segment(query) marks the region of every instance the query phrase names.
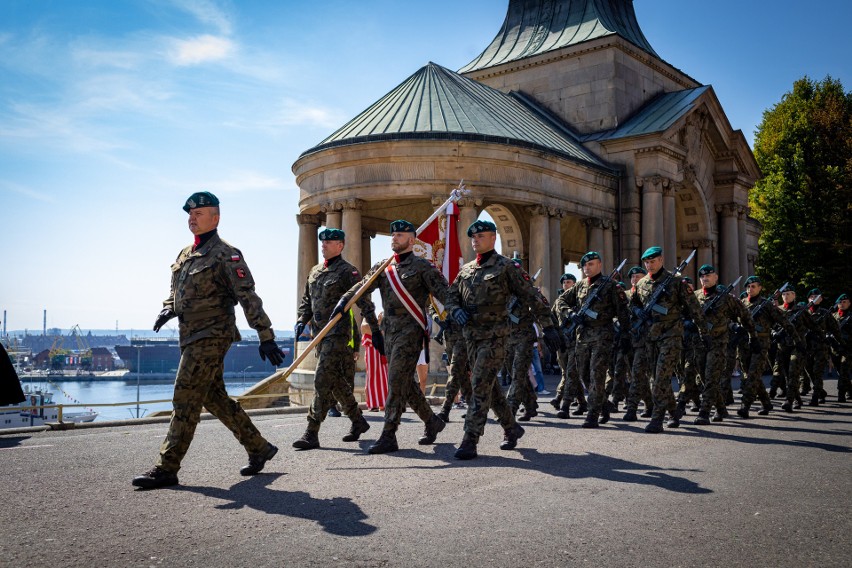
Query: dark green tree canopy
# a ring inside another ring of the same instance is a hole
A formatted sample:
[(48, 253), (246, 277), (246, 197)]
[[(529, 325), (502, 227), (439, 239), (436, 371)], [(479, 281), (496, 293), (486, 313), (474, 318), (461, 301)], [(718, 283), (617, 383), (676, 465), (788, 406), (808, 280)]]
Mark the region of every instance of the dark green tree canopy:
[(812, 288), (819, 287), (824, 295), (823, 305), (829, 307), (841, 292), (852, 292), (849, 288), (852, 271), (852, 93), (845, 92), (841, 83), (829, 77), (818, 82), (805, 77), (794, 83), (792, 91), (785, 94), (781, 101), (765, 112), (756, 132), (754, 153), (764, 177), (758, 181), (750, 195), (751, 215), (763, 224), (757, 270), (767, 286), (774, 288), (786, 281), (795, 285), (800, 299)]

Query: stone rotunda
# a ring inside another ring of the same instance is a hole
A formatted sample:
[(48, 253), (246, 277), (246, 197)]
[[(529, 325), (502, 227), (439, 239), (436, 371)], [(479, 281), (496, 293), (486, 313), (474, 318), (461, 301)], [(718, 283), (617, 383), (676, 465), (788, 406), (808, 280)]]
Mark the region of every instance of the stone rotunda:
[[(497, 222), (504, 254), (520, 253), (531, 272), (542, 268), (543, 289), (551, 300), (565, 266), (589, 250), (600, 250), (607, 270), (624, 257), (636, 265), (644, 248), (663, 245), (670, 268), (695, 248), (699, 254), (687, 273), (694, 277), (697, 265), (716, 263), (723, 281), (753, 273), (760, 225), (748, 215), (748, 192), (761, 174), (742, 132), (732, 128), (711, 86), (702, 84), (663, 60), (643, 36), (630, 0), (510, 0), (503, 27), (480, 55), (456, 72), (430, 62), (313, 148), (306, 150), (292, 166), (300, 190), (298, 291), (318, 258), (317, 231), (323, 226), (342, 228), (348, 236), (347, 259), (365, 271), (371, 264), (369, 240), (400, 216), (420, 224), (462, 178), (472, 194), (460, 203), (460, 228), (465, 229), (484, 210)], [(474, 256), (464, 232), (459, 238), (466, 261)]]

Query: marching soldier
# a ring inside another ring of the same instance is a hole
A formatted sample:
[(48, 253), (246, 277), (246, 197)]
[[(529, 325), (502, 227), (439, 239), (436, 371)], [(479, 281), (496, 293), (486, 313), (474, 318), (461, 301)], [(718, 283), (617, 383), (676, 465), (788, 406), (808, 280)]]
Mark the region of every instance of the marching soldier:
[[(807, 353), (804, 380), (809, 376), (813, 386), (813, 394), (808, 406), (818, 406), (820, 402), (824, 403), (827, 394), (823, 387), (823, 376), (828, 365), (829, 349), (829, 341), (839, 339), (840, 331), (837, 322), (831, 315), (828, 310), (820, 306), (822, 299), (822, 294), (820, 290), (815, 288), (809, 292), (808, 296), (810, 316), (819, 331), (810, 331), (806, 332)], [(806, 394), (804, 388), (801, 394)]]
[(517, 424), (497, 381), (497, 373), (505, 358), (505, 340), (509, 330), (507, 307), (512, 294), (530, 306), (543, 329), (549, 349), (556, 350), (559, 346), (559, 336), (550, 319), (548, 307), (542, 303), (527, 274), (509, 259), (493, 250), (496, 239), (496, 225), (487, 221), (478, 220), (469, 227), (467, 232), (477, 256), (475, 260), (464, 265), (450, 288), (448, 296), (453, 318), (462, 326), (470, 363), (473, 395), (470, 399), (464, 429), (464, 437), (455, 454), (456, 459), (468, 460), (477, 457), (477, 444), (483, 433), (489, 407), (494, 410), (504, 430), (504, 440), (500, 447), (505, 450), (513, 449), (525, 431)]
[[(515, 296), (510, 299), (508, 308), (509, 328), (506, 349), (506, 366), (510, 369), (512, 381), (506, 397), (513, 414), (517, 413), (520, 405), (524, 405), (524, 414), (517, 419), (520, 421), (528, 421), (537, 414), (537, 395), (530, 382), (529, 371), (533, 361), (533, 351), (536, 347), (537, 336), (534, 324), (535, 316), (528, 303)], [(537, 291), (539, 300), (549, 307), (549, 303), (543, 295)], [(520, 270), (523, 270), (519, 260), (512, 259)]]
[(778, 352), (773, 370), (773, 380), (776, 385), (782, 382), (786, 385), (786, 402), (780, 407), (787, 412), (801, 408), (802, 402), (800, 392), (800, 376), (805, 370), (804, 365), (807, 353), (807, 346), (804, 339), (807, 331), (819, 332), (819, 330), (804, 305), (796, 304), (796, 290), (790, 289), (782, 291), (783, 304), (781, 308), (792, 327), (792, 334), (785, 330), (777, 335)]
[[(572, 333), (570, 337), (565, 331), (570, 323), (571, 309), (566, 307), (561, 311), (554, 302), (551, 312), (553, 318), (555, 318), (564, 342), (564, 348), (560, 348), (558, 355), (558, 360), (561, 371), (561, 380), (557, 388), (556, 397), (549, 402), (557, 411), (557, 417), (563, 419), (569, 418), (570, 406), (575, 399), (578, 403), (578, 408), (574, 411), (574, 415), (583, 415), (587, 410), (587, 403), (584, 393), (584, 389), (578, 375), (575, 356), (576, 334)], [(576, 276), (566, 273), (561, 278), (562, 289), (560, 296), (576, 285)]]
[[(557, 301), (559, 312), (566, 307), (576, 310), (586, 307), (597, 313), (597, 319), (578, 314), (573, 318), (583, 317), (576, 329), (576, 346), (575, 357), (580, 378), (588, 377), (590, 385), (587, 416), (582, 426), (586, 428), (596, 428), (599, 424), (609, 422), (610, 410), (606, 403), (605, 385), (606, 375), (611, 359), (614, 337), (613, 319), (617, 318), (622, 329), (628, 329), (630, 325), (626, 297), (614, 278), (609, 278), (602, 275), (602, 261), (599, 253), (590, 250), (580, 259), (580, 267), (586, 277), (565, 293), (560, 296)], [(622, 341), (629, 345), (629, 339), (625, 333)]]
[(631, 298), (631, 305), (638, 317), (645, 318), (639, 321), (646, 322), (640, 332), (645, 335), (646, 343), (644, 348), (647, 352), (651, 377), (654, 406), (651, 420), (644, 430), (649, 433), (663, 432), (663, 420), (667, 411), (672, 415), (668, 427), (678, 427), (681, 416), (677, 411), (671, 385), (671, 378), (677, 365), (682, 347), (683, 325), (683, 316), (690, 317), (695, 323), (702, 341), (706, 324), (697, 301), (681, 277), (664, 269), (663, 248), (655, 246), (646, 250), (641, 259), (648, 274), (637, 283), (635, 292)]
[[(420, 353), (425, 347), (428, 351), (428, 336), (427, 306), (430, 293), (446, 306), (447, 282), (443, 275), (431, 262), (414, 254), (413, 249), (416, 238), (416, 228), (406, 220), (397, 220), (390, 225), (393, 262), (365, 289), (365, 295), (378, 288), (381, 296), (385, 314), (381, 326), (384, 334), (388, 365), (388, 378), (389, 388), (385, 408), (385, 425), (380, 438), (367, 451), (373, 455), (398, 451), (396, 432), (407, 404), (425, 424), (425, 430), (418, 443), (423, 446), (433, 443), (446, 424), (432, 410), (419, 386), (413, 379)], [(351, 297), (366, 284), (380, 267), (380, 262), (359, 282), (352, 286), (340, 299), (332, 314), (341, 313)]]
[(716, 411), (712, 421), (719, 422), (728, 416), (724, 396), (721, 391), (721, 375), (725, 369), (729, 339), (729, 325), (733, 322), (738, 322), (749, 335), (749, 345), (754, 346), (758, 345), (754, 323), (747, 310), (723, 287), (718, 284), (718, 275), (713, 266), (706, 264), (699, 268), (698, 274), (703, 288), (694, 292), (707, 323), (708, 330), (706, 334), (710, 339), (710, 345), (698, 351), (698, 368), (703, 384), (699, 414), (694, 423), (698, 425), (708, 425), (710, 421), (710, 413), (714, 406)]
[(133, 479), (132, 484), (143, 489), (151, 489), (178, 484), (177, 472), (194, 436), (203, 406), (229, 428), (248, 453), (249, 463), (240, 470), (241, 475), (254, 475), (262, 470), (266, 462), (276, 455), (278, 449), (263, 437), (238, 403), (227, 396), (223, 377), (225, 356), (231, 344), (240, 340), (233, 306), (240, 304), (250, 326), (258, 332), (260, 357), (278, 367), (283, 361), (283, 353), (275, 342), (270, 320), (263, 309), (261, 300), (256, 293), (253, 279), (242, 253), (219, 237), (217, 229), (220, 218), (219, 200), (210, 192), (198, 192), (188, 198), (183, 208), (188, 214), (188, 227), (195, 237), (195, 242), (181, 251), (172, 267), (171, 291), (153, 327), (157, 333), (165, 323), (176, 316), (179, 321), (181, 358), (176, 376), (171, 421), (156, 464), (152, 470)]
[(838, 374), (838, 402), (845, 403), (852, 395), (852, 320), (852, 312), (850, 312), (850, 298), (843, 292), (837, 299), (832, 311), (832, 315), (836, 321), (840, 334), (836, 339), (832, 355), (834, 366)]
[[(627, 400), (623, 420), (629, 422), (637, 421), (638, 405), (641, 399), (644, 403), (644, 410), (641, 416), (645, 418), (651, 418), (653, 409), (653, 401), (650, 388), (647, 354), (644, 348), (645, 341), (643, 334), (635, 333), (629, 328), (623, 332), (628, 333), (631, 342), (630, 373), (630, 379)], [(636, 290), (636, 284), (648, 273), (645, 269), (635, 265), (628, 272), (631, 284), (631, 288), (625, 293), (629, 305)]]
[(450, 421), (449, 416), (456, 397), (460, 391), (465, 400), (469, 400), (472, 395), (469, 373), (469, 366), (466, 347), (461, 328), (451, 317), (447, 317), (441, 324), (444, 328), (443, 339), (448, 361), (448, 378), (445, 390), (445, 399), (441, 411), (437, 414), (445, 423)]
[[(355, 361), (360, 344), (353, 326), (354, 319), (350, 309), (324, 337), (317, 349), (317, 363), (314, 380), (314, 395), (308, 412), (306, 432), (292, 444), (297, 449), (308, 450), (320, 447), (318, 436), (321, 425), (330, 409), (338, 402), (352, 423), (350, 430), (342, 439), (347, 442), (357, 441), (370, 427), (353, 395), (355, 368)], [(331, 319), (331, 312), (341, 296), (361, 279), (358, 269), (340, 256), (345, 248), (345, 232), (339, 229), (326, 227), (318, 236), (324, 261), (311, 269), (306, 282), (302, 299), (298, 309), (295, 330), (296, 338), (301, 335), (306, 325), (310, 323), (312, 332), (319, 333)], [(375, 315), (375, 308), (368, 296), (362, 296), (358, 303), (371, 330), (373, 346), (384, 355), (384, 343)]]

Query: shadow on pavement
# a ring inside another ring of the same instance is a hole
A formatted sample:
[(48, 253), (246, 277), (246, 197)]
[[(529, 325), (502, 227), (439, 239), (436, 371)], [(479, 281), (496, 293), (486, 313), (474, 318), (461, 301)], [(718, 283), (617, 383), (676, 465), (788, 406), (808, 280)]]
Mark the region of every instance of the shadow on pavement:
[(0, 448), (8, 448), (18, 446), (24, 441), (30, 438), (30, 436), (11, 436), (7, 437), (0, 437)]
[(365, 536), (377, 531), (376, 527), (365, 522), (368, 517), (351, 499), (344, 497), (336, 497), (329, 499), (318, 499), (311, 497), (309, 493), (302, 491), (288, 491), (272, 489), (267, 486), (283, 474), (272, 473), (253, 476), (226, 489), (202, 486), (180, 486), (174, 489), (196, 493), (229, 502), (215, 506), (219, 509), (238, 509), (247, 507), (272, 515), (279, 515), (315, 521), (328, 533), (340, 536)]
[(811, 448), (820, 449), (831, 452), (847, 453), (852, 452), (851, 447), (811, 441), (797, 440), (788, 440), (770, 439), (755, 437), (742, 436), (706, 429), (699, 429), (692, 427), (688, 427), (681, 426), (681, 430), (699, 433), (707, 437), (731, 441), (760, 445), (777, 445), (794, 447), (799, 448)]

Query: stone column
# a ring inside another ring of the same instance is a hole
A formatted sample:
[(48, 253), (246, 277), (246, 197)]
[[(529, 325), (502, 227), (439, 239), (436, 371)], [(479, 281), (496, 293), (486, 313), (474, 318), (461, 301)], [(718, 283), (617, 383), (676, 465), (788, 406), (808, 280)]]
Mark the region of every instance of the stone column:
[(299, 228), (299, 237), (297, 259), (297, 281), (296, 285), (297, 301), (296, 305), (298, 306), (300, 302), (304, 291), (304, 287), (310, 270), (318, 261), (319, 255), (317, 233), (320, 222), (319, 215), (299, 214), (296, 218)]
[(584, 218), (584, 223), (587, 228), (587, 251), (595, 251), (603, 254), (604, 242), (603, 220), (599, 218)]
[[(550, 250), (549, 222), (546, 208), (542, 206), (531, 206), (526, 208), (530, 221), (529, 250), (529, 270), (532, 275), (541, 268), (542, 270), (538, 281), (544, 283), (550, 282)], [(543, 289), (546, 297), (550, 300), (551, 293)]]
[(362, 265), (361, 269), (362, 276), (369, 271), (372, 266), (371, 257), (371, 239), (376, 237), (376, 233), (374, 232), (366, 231), (362, 230), (361, 237), (361, 259)]
[[(670, 179), (659, 176), (652, 176), (648, 177), (636, 177), (636, 185), (642, 190), (641, 236), (641, 252), (652, 246), (665, 246), (665, 238), (663, 226), (663, 189), (670, 184)], [(664, 255), (668, 263), (671, 264), (671, 256), (674, 252), (676, 257), (676, 251), (669, 251), (664, 250)]]
[(546, 283), (542, 281), (542, 289), (548, 292), (547, 296), (549, 300), (555, 300), (554, 293), (560, 288), (559, 279), (564, 271), (564, 264), (562, 255), (561, 236), (561, 221), (565, 214), (562, 210), (554, 208), (549, 208), (549, 233), (550, 241), (549, 246), (550, 258), (549, 262), (550, 266), (550, 279)]
[(343, 257), (361, 271), (363, 272), (362, 259), (362, 245), (361, 241), (362, 227), (361, 211), (363, 207), (363, 201), (356, 199), (349, 199), (342, 203), (342, 229), (347, 237), (347, 246), (344, 251)]
[(603, 231), (603, 242), (602, 249), (600, 252), (603, 257), (603, 271), (608, 273), (618, 265), (622, 259), (615, 257), (615, 253), (613, 245), (614, 240), (613, 235), (616, 225), (614, 221), (610, 220), (604, 220), (602, 225)]
[(750, 276), (755, 274), (755, 267), (757, 259), (757, 255), (749, 254), (747, 257), (747, 269), (746, 274), (743, 281)]
[(341, 214), (342, 204), (339, 202), (330, 202), (325, 204), (321, 205), (321, 210), (325, 215), (325, 226), (328, 228), (333, 228), (342, 229)]
[(738, 207), (738, 234), (739, 240), (738, 255), (740, 268), (737, 273), (730, 276), (728, 280), (732, 280), (741, 274), (743, 278), (740, 284), (740, 288), (742, 288), (744, 281), (750, 273), (749, 271), (747, 247), (747, 238), (746, 219), (748, 212), (748, 208), (742, 205)]
[(699, 239), (692, 242), (688, 245), (697, 250), (696, 257), (691, 272), (694, 273), (694, 279), (698, 287), (697, 272), (699, 267), (705, 264), (713, 265), (713, 256), (712, 241), (708, 239)]
[(716, 206), (716, 210), (721, 216), (719, 225), (720, 229), (720, 246), (721, 244), (719, 267), (717, 267), (721, 277), (726, 281), (737, 277), (740, 269), (739, 252), (739, 230), (737, 217), (740, 206), (735, 203), (729, 203)]
[(676, 266), (678, 262), (677, 233), (675, 192), (676, 188), (674, 182), (663, 186), (663, 222), (664, 242), (663, 247), (665, 255), (670, 265)]
[(467, 236), (467, 229), (478, 217), (478, 211), (477, 206), (482, 204), (481, 200), (476, 200), (472, 198), (462, 198), (456, 203), (459, 207), (459, 216), (458, 229), (461, 254), (465, 263), (472, 261), (475, 257), (469, 238)]

